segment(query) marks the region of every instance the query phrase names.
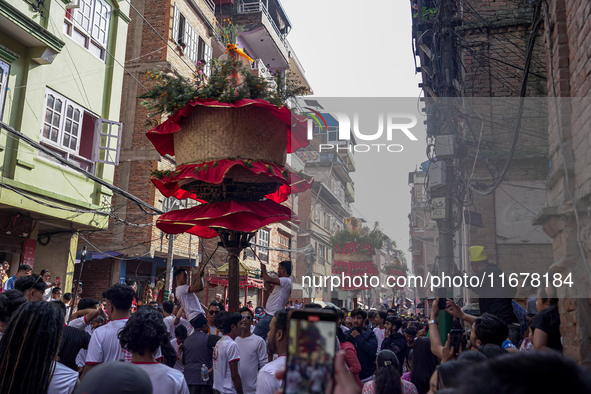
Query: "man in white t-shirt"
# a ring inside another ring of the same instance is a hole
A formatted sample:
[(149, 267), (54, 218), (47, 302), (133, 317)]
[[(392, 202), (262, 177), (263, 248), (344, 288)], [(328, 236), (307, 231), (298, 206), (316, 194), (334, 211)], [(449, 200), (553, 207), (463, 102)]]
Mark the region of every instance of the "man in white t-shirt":
[(203, 288), (202, 278), (205, 270), (201, 269), (197, 275), (196, 275), (192, 285), (187, 285), (187, 271), (183, 268), (179, 268), (174, 271), (173, 276), (176, 281), (176, 297), (179, 301), (185, 312), (189, 321), (194, 328), (199, 329), (205, 324), (206, 317), (204, 309), (195, 293), (200, 292)]
[(377, 352), (376, 355), (380, 353), (381, 349), (381, 346), (385, 336), (385, 326), (384, 324), (387, 317), (387, 313), (383, 311), (379, 311), (374, 318), (374, 322), (376, 323), (376, 327), (373, 330), (375, 334), (378, 344)]
[(173, 301), (163, 301), (162, 307), (163, 311), (162, 312), (164, 317), (163, 321), (167, 328), (167, 331), (171, 339), (175, 339), (175, 332), (174, 334), (175, 326), (175, 315), (173, 314), (175, 305)]
[(182, 394), (189, 394), (188, 386), (183, 373), (164, 364), (156, 362), (155, 355), (159, 348), (162, 342), (168, 339), (168, 334), (162, 318), (158, 311), (148, 306), (142, 306), (137, 312), (132, 315), (120, 334), (120, 343), (122, 347), (132, 354), (131, 362), (147, 372), (150, 378), (153, 388), (152, 393)]
[(104, 362), (122, 360), (131, 361), (131, 354), (122, 348), (118, 336), (119, 332), (126, 324), (130, 316), (130, 311), (133, 301), (135, 293), (132, 287), (122, 284), (116, 284), (103, 292), (103, 297), (107, 300), (106, 305), (106, 311), (110, 319), (110, 322), (95, 329), (92, 334), (88, 349), (85, 368), (82, 377), (91, 369), (96, 365)]
[(269, 351), (278, 355), (278, 358), (264, 366), (258, 373), (256, 391), (257, 394), (272, 394), (281, 388), (282, 380), (276, 379), (275, 374), (277, 371), (285, 369), (286, 363), (286, 358), (288, 342), (288, 329), (287, 325), (288, 317), (288, 310), (282, 309), (276, 312), (271, 322), (268, 334), (268, 343)]
[(278, 266), (278, 278), (271, 278), (267, 273), (265, 264), (261, 263), (261, 278), (264, 279), (266, 288), (268, 286), (267, 291), (271, 291), (265, 307), (266, 316), (259, 320), (255, 329), (254, 334), (266, 339), (267, 335), (269, 331), (270, 323), (276, 311), (283, 309), (289, 298), (292, 288), (291, 274), (292, 270), (292, 265), (291, 261), (281, 261)]
[(239, 372), (240, 350), (234, 339), (241, 333), (241, 327), (242, 315), (235, 312), (222, 312), (218, 318), (223, 331), (223, 336), (217, 343), (213, 352), (213, 362), (214, 382), (213, 389), (222, 394), (242, 394), (243, 390), (242, 381)]
[(240, 374), (245, 394), (256, 394), (256, 385), (257, 375), (260, 369), (268, 363), (268, 356), (266, 343), (260, 336), (253, 335), (251, 329), (254, 316), (252, 311), (247, 306), (239, 310), (242, 316), (241, 329), (241, 334), (235, 340), (239, 348), (241, 357), (240, 366)]

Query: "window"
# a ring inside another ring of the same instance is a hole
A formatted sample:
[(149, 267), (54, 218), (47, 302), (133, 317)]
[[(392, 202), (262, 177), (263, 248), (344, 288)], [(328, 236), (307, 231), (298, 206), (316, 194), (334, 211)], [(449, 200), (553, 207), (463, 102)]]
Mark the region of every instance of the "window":
[(257, 244), (260, 245), (257, 249), (257, 253), (261, 261), (266, 262), (268, 262), (268, 257), (269, 235), (269, 231), (267, 230), (261, 229), (258, 233), (258, 237)]
[(0, 61), (0, 122), (3, 118), (3, 112), (8, 86), (8, 82), (9, 70), (10, 66), (2, 61)]
[(212, 56), (212, 47), (206, 44), (204, 40), (199, 35), (195, 29), (191, 26), (175, 4), (174, 9), (173, 29), (172, 36), (175, 43), (183, 47), (183, 54), (190, 59), (193, 64), (196, 64), (198, 60), (204, 63), (204, 73), (209, 77), (211, 72), (210, 63)]
[[(45, 103), (45, 112), (41, 129), (40, 142), (58, 154), (82, 168), (92, 173), (94, 172), (95, 162), (117, 165), (119, 158), (121, 123), (100, 118), (86, 110), (81, 106), (48, 88), (46, 92)], [(39, 156), (52, 160), (51, 156), (40, 151)]]
[(80, 7), (66, 10), (66, 18), (64, 22), (64, 33), (68, 35), (75, 41), (88, 50), (100, 59), (104, 61), (106, 58), (106, 51), (108, 40), (111, 11), (111, 6), (105, 0), (80, 0)]
[(336, 126), (329, 126), (328, 128), (327, 139), (327, 143), (331, 144), (342, 145), (347, 144), (347, 141), (341, 140), (340, 141), (338, 137), (339, 135), (338, 127)]
[(291, 251), (290, 253), (291, 245), (291, 239), (283, 234), (279, 233), (278, 237), (280, 250), (281, 249), (285, 249), (285, 251), (280, 251), (278, 252), (279, 260), (281, 261), (286, 260), (290, 260), (291, 258)]

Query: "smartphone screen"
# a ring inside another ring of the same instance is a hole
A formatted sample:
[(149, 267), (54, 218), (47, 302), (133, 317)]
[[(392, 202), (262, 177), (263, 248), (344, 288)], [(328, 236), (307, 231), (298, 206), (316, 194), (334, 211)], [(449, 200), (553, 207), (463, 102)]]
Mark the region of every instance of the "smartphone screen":
[(333, 372), (336, 342), (336, 324), (337, 314), (331, 311), (316, 309), (301, 309), (290, 312), (287, 368), (284, 386), (285, 394), (308, 393), (326, 393), (333, 378)]

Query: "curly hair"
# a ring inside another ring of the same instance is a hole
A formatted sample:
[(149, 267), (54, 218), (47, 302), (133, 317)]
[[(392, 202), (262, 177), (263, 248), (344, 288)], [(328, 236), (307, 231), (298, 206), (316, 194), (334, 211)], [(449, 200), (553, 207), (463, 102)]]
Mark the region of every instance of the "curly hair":
[(107, 299), (117, 310), (125, 311), (130, 309), (132, 305), (135, 296), (135, 292), (132, 287), (127, 285), (121, 284), (116, 284), (103, 292), (103, 298)]
[(128, 321), (118, 335), (120, 341), (121, 347), (132, 353), (137, 353), (144, 356), (145, 350), (153, 353), (162, 345), (168, 342), (168, 333), (161, 314), (156, 310), (148, 306), (144, 306), (139, 308), (137, 312), (130, 317)]
[(55, 362), (58, 352), (64, 324), (64, 316), (61, 311), (50, 302), (42, 301), (34, 301), (23, 304), (12, 316), (0, 341), (0, 389), (0, 393), (47, 393), (55, 367)]

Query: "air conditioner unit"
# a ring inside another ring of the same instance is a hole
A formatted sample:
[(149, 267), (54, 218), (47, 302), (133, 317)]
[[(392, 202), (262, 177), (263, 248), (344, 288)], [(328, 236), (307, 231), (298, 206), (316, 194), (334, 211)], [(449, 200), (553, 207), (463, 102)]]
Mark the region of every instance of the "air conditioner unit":
[(66, 9), (73, 9), (80, 8), (80, 1), (82, 0), (71, 0), (71, 2), (67, 4), (66, 5)]

